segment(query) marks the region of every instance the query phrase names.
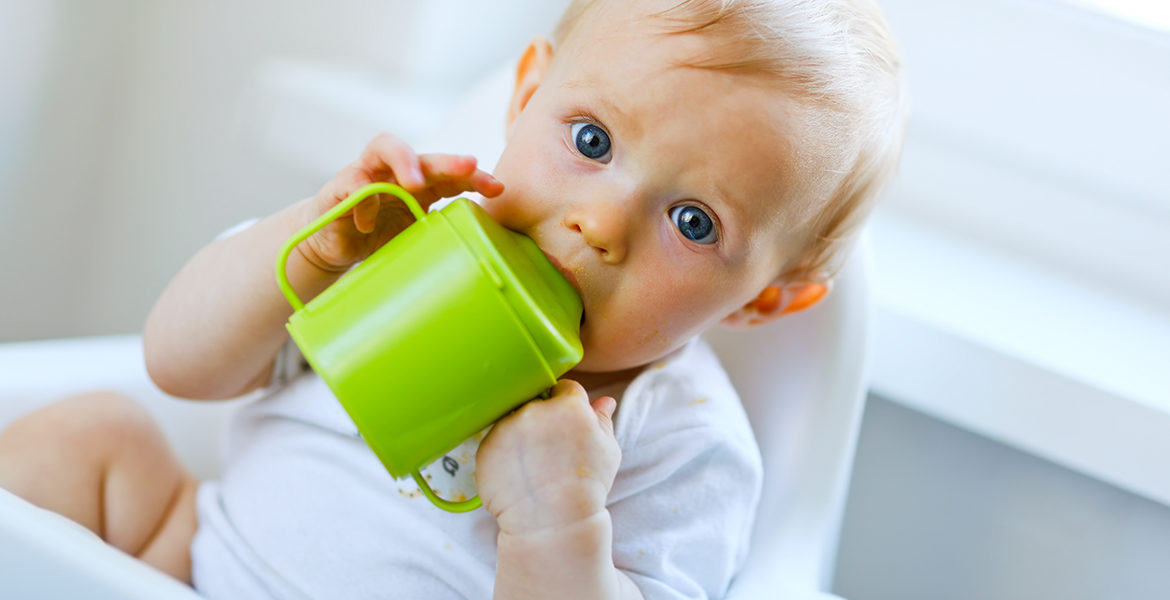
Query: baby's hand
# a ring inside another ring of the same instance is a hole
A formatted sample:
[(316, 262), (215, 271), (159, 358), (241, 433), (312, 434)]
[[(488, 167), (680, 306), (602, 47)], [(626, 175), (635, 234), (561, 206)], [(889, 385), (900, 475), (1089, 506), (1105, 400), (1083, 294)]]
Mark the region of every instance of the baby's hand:
[(583, 387), (575, 381), (562, 380), (555, 385), (548, 400), (532, 400), (496, 423), (480, 446), (476, 458), (478, 491), (484, 506), (496, 519), (501, 531), (515, 535), (550, 531), (573, 524), (604, 510), (620, 461), (620, 450), (614, 434), (612, 416), (617, 404), (612, 397), (601, 397), (591, 404)]
[[(424, 211), (439, 198), (454, 196), (467, 191), (475, 191), (487, 197), (493, 197), (503, 192), (503, 185), (491, 175), (476, 168), (475, 157), (445, 154), (425, 154), (419, 157), (406, 143), (384, 132), (370, 142), (357, 160), (344, 168), (313, 197), (304, 203), (303, 219), (306, 226), (365, 185), (376, 182), (395, 182), (415, 196)], [(309, 262), (326, 271), (343, 271), (367, 257), (413, 222), (414, 218), (401, 200), (388, 194), (376, 194), (365, 199), (350, 211), (313, 235), (297, 247)]]

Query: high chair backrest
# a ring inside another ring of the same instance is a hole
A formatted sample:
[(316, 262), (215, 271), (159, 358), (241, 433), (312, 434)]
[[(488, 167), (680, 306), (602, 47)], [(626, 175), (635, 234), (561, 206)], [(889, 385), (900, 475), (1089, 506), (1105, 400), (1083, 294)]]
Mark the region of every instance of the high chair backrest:
[[(759, 583), (781, 580), (791, 584), (810, 584), (817, 590), (828, 591), (832, 578), (838, 537), (867, 386), (867, 347), (870, 310), (868, 249), (863, 242), (835, 280), (833, 290), (818, 306), (745, 331), (717, 327), (706, 334), (740, 395), (761, 449), (765, 474), (763, 494), (757, 516), (749, 561), (736, 583), (737, 588), (756, 588)], [(741, 594), (743, 598), (760, 597), (755, 594)]]
[[(765, 470), (765, 481), (749, 562), (735, 584), (733, 597), (775, 597), (777, 581), (797, 589), (829, 590), (837, 540), (867, 384), (866, 351), (870, 306), (868, 282), (868, 250), (863, 242), (834, 282), (832, 292), (817, 306), (762, 326), (739, 331), (717, 326), (705, 335), (722, 361), (742, 399), (761, 448)], [(504, 147), (506, 105), (512, 93), (514, 67), (510, 64), (490, 74), (464, 96), (420, 151), (465, 152), (477, 156), (482, 167), (490, 171)]]

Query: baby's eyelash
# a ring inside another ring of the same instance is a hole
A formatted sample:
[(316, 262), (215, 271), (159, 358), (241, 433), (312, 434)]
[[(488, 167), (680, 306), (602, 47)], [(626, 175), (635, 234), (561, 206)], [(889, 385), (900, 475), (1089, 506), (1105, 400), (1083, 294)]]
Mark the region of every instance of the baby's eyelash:
[(579, 112), (577, 115), (566, 120), (567, 124), (586, 123), (597, 125), (608, 132), (608, 129), (599, 120), (588, 113), (584, 112)]

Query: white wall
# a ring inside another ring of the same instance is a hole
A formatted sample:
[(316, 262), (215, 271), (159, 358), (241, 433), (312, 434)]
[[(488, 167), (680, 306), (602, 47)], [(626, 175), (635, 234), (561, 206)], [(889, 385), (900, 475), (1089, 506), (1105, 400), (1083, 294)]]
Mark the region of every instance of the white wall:
[[(32, 53), (3, 53), (23, 57), (0, 73), (20, 97), (4, 106), (5, 135), (1, 142), (7, 159), (0, 180), (0, 272), (5, 290), (0, 319), (0, 340), (138, 330), (152, 300), (171, 271), (223, 222), (276, 205), (277, 199), (249, 195), (277, 174), (243, 163), (242, 146), (228, 125), (242, 85), (262, 58), (279, 53), (361, 58), (370, 69), (393, 69), (388, 40), (379, 35), (404, 2), (348, 2), (344, 14), (307, 1), (295, 9), (277, 1), (220, 4), (213, 10), (198, 2), (144, 3), (117, 1), (98, 3), (28, 0), (5, 4), (4, 26), (19, 30), (9, 43), (31, 42)], [(294, 191), (277, 183), (277, 196)]]
[(94, 260), (95, 225), (103, 219), (107, 164), (115, 122), (108, 116), (117, 108), (118, 84), (123, 78), (123, 45), (118, 42), (116, 17), (126, 4), (112, 1), (105, 10), (91, 3), (68, 8), (63, 2), (17, 1), (0, 7), (0, 115), (0, 283), (3, 287), (0, 338), (31, 337), (50, 332), (82, 331), (83, 292)]

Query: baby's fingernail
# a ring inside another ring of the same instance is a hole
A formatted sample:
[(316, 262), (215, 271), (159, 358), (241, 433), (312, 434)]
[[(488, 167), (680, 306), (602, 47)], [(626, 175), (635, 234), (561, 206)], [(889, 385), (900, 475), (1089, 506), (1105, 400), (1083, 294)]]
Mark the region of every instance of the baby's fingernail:
[(412, 175), (417, 184), (421, 186), (425, 184), (425, 179), (421, 170), (420, 166), (415, 166), (412, 170)]

